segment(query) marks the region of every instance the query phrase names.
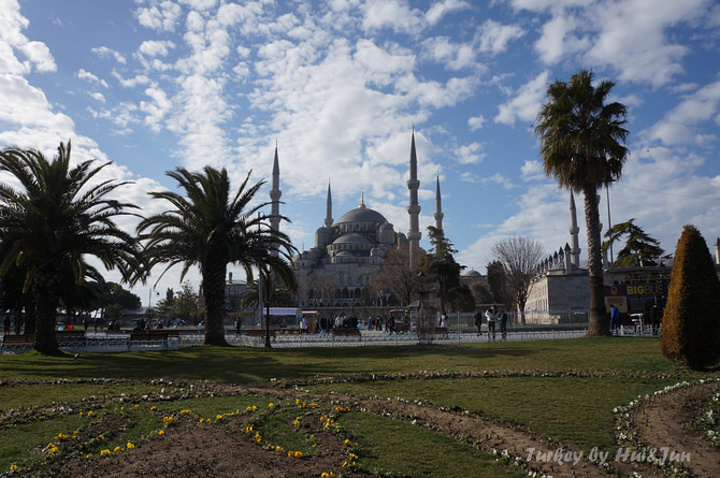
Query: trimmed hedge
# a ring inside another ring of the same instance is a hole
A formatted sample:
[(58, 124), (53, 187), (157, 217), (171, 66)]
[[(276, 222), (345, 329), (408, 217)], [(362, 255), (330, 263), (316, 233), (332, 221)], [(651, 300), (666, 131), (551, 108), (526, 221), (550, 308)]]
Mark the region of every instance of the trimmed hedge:
[(712, 364), (720, 358), (720, 285), (710, 253), (703, 237), (693, 225), (686, 225), (677, 246), (674, 259), (666, 307), (664, 313), (660, 338), (660, 344), (663, 355), (672, 361), (684, 364), (692, 369), (701, 370)]

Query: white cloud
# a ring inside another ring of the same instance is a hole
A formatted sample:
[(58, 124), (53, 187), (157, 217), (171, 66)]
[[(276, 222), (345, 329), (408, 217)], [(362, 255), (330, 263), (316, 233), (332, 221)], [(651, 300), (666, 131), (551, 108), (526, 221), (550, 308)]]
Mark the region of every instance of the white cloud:
[(20, 46), (20, 50), (25, 54), (29, 61), (35, 65), (38, 71), (45, 72), (56, 71), (57, 67), (48, 47), (43, 43), (35, 41), (30, 41)]
[(135, 14), (140, 25), (153, 29), (163, 31), (173, 31), (181, 15), (182, 11), (181, 6), (169, 0), (164, 0), (150, 7), (141, 7), (136, 10)]
[(486, 122), (486, 118), (482, 115), (480, 115), (475, 117), (470, 117), (468, 120), (468, 127), (469, 125), (471, 131), (475, 131), (482, 128)]
[(471, 6), (467, 1), (461, 0), (443, 0), (432, 5), (428, 10), (425, 15), (427, 22), (432, 25), (436, 24), (446, 15), (459, 11), (471, 8)]
[(448, 68), (452, 70), (459, 70), (464, 68), (481, 67), (476, 62), (475, 47), (469, 43), (454, 43), (450, 41), (448, 37), (432, 37), (423, 41), (423, 45), (424, 55), (435, 61), (443, 63)]
[(586, 55), (591, 64), (612, 66), (617, 72), (619, 79), (649, 83), (657, 87), (666, 84), (682, 71), (681, 59), (689, 52), (686, 47), (677, 43), (671, 43), (666, 33), (667, 28), (682, 22), (693, 20), (704, 14), (707, 4), (707, 0), (691, 0), (680, 2), (662, 2), (649, 4), (642, 0), (629, 0), (618, 3), (605, 3), (601, 7), (593, 9), (594, 19), (600, 30)]
[(384, 28), (390, 28), (397, 32), (403, 32), (413, 34), (417, 34), (425, 28), (425, 17), (421, 11), (417, 9), (411, 9), (406, 0), (371, 0), (366, 3), (362, 7), (364, 11), (363, 26), (365, 30), (372, 30)]
[[(20, 14), (20, 4), (15, 0), (4, 0), (0, 17), (0, 73), (24, 74), (30, 72), (33, 67), (40, 72), (49, 72), (56, 71), (57, 67), (48, 47), (43, 43), (36, 41), (29, 41), (22, 32), (29, 24), (28, 20)], [(27, 60), (22, 62), (13, 54), (13, 49), (20, 50)]]
[(145, 93), (152, 101), (141, 101), (139, 105), (139, 110), (146, 114), (144, 122), (154, 131), (156, 132), (160, 131), (163, 121), (172, 108), (172, 103), (168, 98), (165, 92), (156, 87), (150, 87), (145, 90)]
[(105, 102), (105, 98), (103, 94), (98, 92), (89, 92), (88, 94), (94, 99), (102, 103), (104, 103)]
[(119, 64), (125, 65), (127, 62), (126, 58), (118, 52), (114, 50), (104, 46), (100, 47), (95, 47), (90, 50), (99, 57), (102, 58), (113, 57)]
[(108, 86), (107, 82), (101, 79), (92, 73), (87, 71), (83, 69), (80, 69), (75, 76), (80, 79), (88, 82), (94, 84), (99, 85), (105, 88), (109, 87)]
[(169, 50), (175, 47), (175, 44), (171, 41), (164, 41), (146, 40), (140, 45), (139, 50), (144, 55), (152, 57), (157, 56), (167, 56)]
[(486, 154), (483, 150), (483, 145), (480, 143), (474, 142), (469, 144), (460, 146), (453, 151), (457, 159), (460, 164), (476, 164), (482, 162), (486, 155)]
[(476, 42), (480, 51), (496, 55), (503, 52), (507, 49), (508, 43), (523, 36), (524, 32), (519, 26), (513, 26), (503, 25), (492, 20), (486, 20), (478, 29), (476, 36)]
[(666, 85), (683, 72), (682, 60), (688, 53), (687, 47), (679, 43), (672, 34), (672, 28), (686, 22), (695, 22), (705, 16), (711, 0), (691, 0), (680, 2), (651, 2), (647, 0), (631, 0), (592, 2), (569, 0), (562, 2), (543, 0), (513, 0), (512, 4), (517, 10), (526, 9), (535, 12), (551, 14), (551, 19), (542, 25), (542, 35), (535, 44), (535, 48), (544, 64), (552, 65), (572, 56), (581, 64), (612, 68), (620, 80), (648, 83), (655, 87)]
[(521, 168), (521, 172), (523, 180), (528, 181), (532, 181), (546, 179), (546, 175), (544, 171), (542, 162), (534, 160), (525, 160)]
[(542, 26), (542, 35), (535, 44), (534, 47), (543, 62), (550, 65), (557, 63), (567, 56), (580, 52), (586, 51), (590, 44), (588, 37), (580, 37), (574, 34), (574, 31), (580, 27), (579, 23), (584, 23), (584, 20), (578, 20), (572, 13), (566, 13), (556, 16)]
[(119, 73), (113, 69), (112, 75), (117, 79), (121, 86), (128, 88), (133, 88), (137, 86), (149, 85), (152, 81), (147, 75), (141, 74), (129, 79), (125, 78)]
[(701, 133), (697, 126), (707, 121), (717, 121), (717, 116), (720, 109), (720, 82), (716, 82), (707, 85), (686, 96), (681, 103), (671, 110), (658, 122), (642, 134), (650, 141), (657, 141), (665, 145), (702, 144), (715, 137)]
[(529, 82), (518, 89), (514, 98), (508, 102), (499, 106), (499, 111), (494, 120), (496, 123), (500, 123), (508, 125), (514, 125), (517, 120), (526, 121), (533, 121), (540, 109), (544, 100), (548, 82), (549, 72), (545, 70)]

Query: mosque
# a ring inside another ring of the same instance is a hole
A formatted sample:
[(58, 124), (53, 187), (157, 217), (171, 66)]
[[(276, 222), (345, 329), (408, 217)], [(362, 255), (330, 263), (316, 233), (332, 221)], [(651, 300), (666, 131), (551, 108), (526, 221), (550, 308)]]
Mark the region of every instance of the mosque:
[[(330, 306), (335, 307), (350, 307), (362, 305), (372, 299), (371, 285), (373, 278), (381, 268), (391, 249), (399, 247), (407, 247), (411, 250), (418, 250), (421, 233), (419, 229), (419, 214), (421, 209), (418, 200), (417, 160), (414, 130), (411, 139), (408, 188), (409, 192), (409, 229), (407, 235), (397, 230), (382, 214), (366, 205), (363, 194), (358, 207), (342, 215), (336, 222), (333, 218), (331, 188), (328, 184), (326, 204), (326, 216), (320, 228), (315, 232), (315, 246), (293, 257), (292, 263), (300, 285), (298, 296), (298, 307)], [(276, 148), (273, 167), (271, 198), (273, 203), (270, 219), (273, 228), (279, 228), (279, 199), (281, 195), (279, 188), (279, 162)], [(439, 177), (436, 181), (436, 201), (435, 226), (442, 230), (442, 212)]]

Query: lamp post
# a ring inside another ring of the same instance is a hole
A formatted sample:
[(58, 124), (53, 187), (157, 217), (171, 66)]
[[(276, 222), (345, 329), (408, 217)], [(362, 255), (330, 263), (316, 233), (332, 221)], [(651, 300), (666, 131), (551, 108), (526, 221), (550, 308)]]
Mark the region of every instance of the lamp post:
[(271, 348), (270, 335), (270, 327), (269, 323), (270, 315), (270, 303), (266, 301), (265, 306), (266, 313), (265, 318), (266, 331), (265, 340), (265, 347), (267, 348)]

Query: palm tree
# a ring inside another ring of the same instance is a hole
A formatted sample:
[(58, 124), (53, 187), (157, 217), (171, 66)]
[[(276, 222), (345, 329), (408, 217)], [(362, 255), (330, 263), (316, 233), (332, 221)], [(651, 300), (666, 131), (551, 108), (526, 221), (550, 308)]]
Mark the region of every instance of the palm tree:
[(554, 176), (561, 186), (584, 194), (588, 247), (588, 265), (591, 297), (588, 336), (606, 335), (609, 331), (609, 324), (605, 312), (604, 300), (598, 189), (620, 178), (628, 150), (623, 144), (628, 134), (624, 128), (626, 108), (623, 104), (616, 102), (605, 104), (614, 82), (602, 80), (596, 88), (592, 85), (593, 73), (583, 70), (569, 78), (569, 82), (556, 81), (547, 88), (548, 101), (538, 113), (535, 134), (540, 137), (544, 169), (548, 176)]
[(151, 266), (161, 263), (168, 263), (163, 274), (174, 265), (183, 264), (181, 278), (185, 276), (191, 266), (199, 266), (202, 278), (202, 293), (204, 297), (206, 310), (204, 343), (210, 345), (226, 345), (224, 330), (225, 300), (225, 278), (228, 263), (236, 263), (242, 266), (249, 278), (253, 276), (252, 266), (259, 266), (265, 270), (280, 271), (282, 276), (292, 276), (293, 272), (289, 264), (290, 255), (294, 249), (287, 235), (272, 229), (264, 217), (256, 213), (270, 203), (263, 203), (250, 207), (252, 200), (264, 181), (249, 186), (250, 172), (233, 197), (227, 171), (206, 166), (201, 173), (194, 173), (182, 168), (166, 173), (185, 190), (187, 198), (168, 191), (151, 193), (153, 198), (166, 200), (172, 207), (169, 211), (143, 219), (137, 228), (142, 238), (147, 240), (146, 251)]
[(3, 238), (3, 246), (0, 258), (0, 275), (9, 274), (17, 264), (25, 266), (25, 290), (32, 290), (36, 306), (36, 328), (35, 349), (50, 355), (58, 350), (55, 332), (57, 308), (64, 289), (73, 284), (82, 285), (87, 277), (103, 282), (103, 275), (86, 261), (87, 256), (94, 256), (108, 269), (118, 268), (125, 280), (136, 280), (140, 277), (144, 262), (138, 242), (134, 237), (118, 228), (114, 221), (117, 216), (136, 214), (127, 211), (136, 205), (107, 198), (115, 189), (126, 184), (112, 179), (95, 181), (96, 177), (110, 162), (95, 167), (94, 160), (84, 161), (70, 169), (71, 144), (59, 146), (57, 156), (50, 162), (40, 151), (10, 148), (0, 151), (0, 171), (9, 172), (20, 183), (18, 188), (0, 183), (0, 234)]

